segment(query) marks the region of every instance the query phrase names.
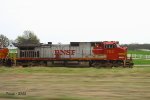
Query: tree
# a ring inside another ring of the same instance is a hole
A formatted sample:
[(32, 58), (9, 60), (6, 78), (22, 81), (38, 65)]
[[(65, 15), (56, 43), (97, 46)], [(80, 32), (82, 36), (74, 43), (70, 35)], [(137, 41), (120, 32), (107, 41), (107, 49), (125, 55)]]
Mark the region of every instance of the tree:
[(125, 44), (121, 46), (125, 46), (128, 47), (129, 50), (133, 50), (144, 49), (150, 49), (150, 44), (141, 44), (136, 43), (132, 44)]
[(9, 45), (9, 39), (5, 36), (2, 34), (0, 34), (0, 46), (1, 48), (6, 47)]
[(31, 31), (26, 31), (22, 32), (25, 33), (21, 36), (18, 36), (16, 40), (17, 43), (20, 44), (36, 44), (40, 43), (40, 41), (35, 34)]

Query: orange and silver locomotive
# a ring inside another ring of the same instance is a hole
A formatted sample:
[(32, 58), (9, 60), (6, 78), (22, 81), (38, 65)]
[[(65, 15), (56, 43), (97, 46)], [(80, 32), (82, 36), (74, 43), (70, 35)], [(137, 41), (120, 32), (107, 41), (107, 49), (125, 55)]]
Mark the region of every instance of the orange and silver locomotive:
[(133, 65), (132, 58), (128, 58), (127, 55), (127, 47), (122, 47), (120, 46), (118, 41), (104, 41), (102, 42), (70, 42), (70, 44), (60, 44), (62, 43), (56, 44), (52, 44), (52, 42), (48, 42), (48, 44), (21, 44), (17, 46), (18, 48), (18, 56), (16, 59), (16, 63), (17, 65), (30, 66), (40, 66), (38, 65), (44, 66), (42, 65), (51, 66), (88, 66), (100, 68), (101, 67), (132, 67)]

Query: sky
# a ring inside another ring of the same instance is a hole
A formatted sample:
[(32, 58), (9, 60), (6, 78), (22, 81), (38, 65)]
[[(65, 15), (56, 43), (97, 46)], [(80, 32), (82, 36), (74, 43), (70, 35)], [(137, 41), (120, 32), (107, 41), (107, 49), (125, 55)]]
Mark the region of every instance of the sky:
[(150, 43), (150, 0), (0, 0), (0, 34), (3, 34), (12, 40), (15, 40), (18, 36), (22, 35), (25, 30), (29, 30), (34, 32), (43, 44), (44, 43), (50, 42), (57, 43), (81, 42), (102, 41), (118, 41), (123, 44), (130, 43)]

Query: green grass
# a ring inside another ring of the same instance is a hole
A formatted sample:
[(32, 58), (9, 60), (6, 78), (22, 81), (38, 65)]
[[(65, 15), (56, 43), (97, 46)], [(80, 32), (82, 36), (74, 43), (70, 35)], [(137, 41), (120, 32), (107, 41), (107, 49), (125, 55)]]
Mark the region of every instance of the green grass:
[[(150, 65), (150, 60), (144, 59), (134, 59), (133, 61), (135, 65), (147, 65), (145, 64)], [(143, 55), (150, 55), (150, 51), (146, 51), (136, 50), (128, 50), (128, 54), (132, 54)]]
[[(11, 68), (1, 67), (0, 70), (0, 100), (10, 99), (27, 100), (149, 100), (150, 98), (150, 85), (149, 87), (150, 81), (150, 66), (145, 67), (139, 66), (140, 67), (128, 68), (114, 68), (110, 69), (82, 68), (72, 68), (56, 67), (50, 68), (52, 67), (41, 67), (19, 68)], [(6, 92), (15, 93), (22, 92), (26, 92), (26, 95), (10, 95), (6, 94)]]
[(150, 65), (150, 60), (142, 59), (133, 59), (134, 64), (137, 65)]
[(52, 73), (57, 74), (80, 74), (78, 75), (83, 74), (93, 74), (91, 75), (97, 74), (95, 75), (100, 74), (105, 74), (120, 73), (130, 73), (138, 71), (142, 71), (142, 72), (146, 71), (144, 72), (150, 71), (150, 67), (146, 67), (144, 66), (142, 67), (134, 67), (132, 70), (128, 68), (115, 68), (109, 69), (105, 68), (107, 69), (103, 68), (99, 69), (93, 68), (75, 68), (59, 67), (25, 67), (27, 68), (19, 67), (13, 67), (9, 68), (5, 67), (0, 67), (0, 74), (6, 73), (9, 74), (28, 74), (43, 73), (54, 74)]

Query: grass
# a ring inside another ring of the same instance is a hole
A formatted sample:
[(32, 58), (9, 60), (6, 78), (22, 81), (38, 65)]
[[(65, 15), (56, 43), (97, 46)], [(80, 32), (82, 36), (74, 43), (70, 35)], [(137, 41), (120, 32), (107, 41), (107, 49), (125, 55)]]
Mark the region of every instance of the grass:
[(134, 64), (137, 65), (150, 65), (150, 60), (142, 59), (133, 59)]
[[(85, 68), (75, 68), (53, 67), (41, 67), (19, 68), (11, 68), (1, 67), (0, 70), (0, 100), (16, 99), (19, 100), (121, 100), (149, 100), (150, 98), (150, 85), (149, 87), (150, 81), (150, 66), (145, 67), (139, 66), (141, 67), (135, 67), (131, 69), (127, 68), (119, 68), (107, 69)], [(25, 95), (18, 95), (18, 92), (24, 92), (27, 94)], [(12, 96), (11, 93), (15, 93)], [(5, 93), (7, 92), (11, 94), (9, 94)]]
[[(143, 55), (150, 55), (150, 51), (146, 51), (136, 50), (128, 50), (128, 54), (132, 54)], [(143, 65), (147, 64), (150, 65), (150, 60), (148, 59), (149, 60), (145, 59), (134, 59), (133, 61), (135, 65)]]

